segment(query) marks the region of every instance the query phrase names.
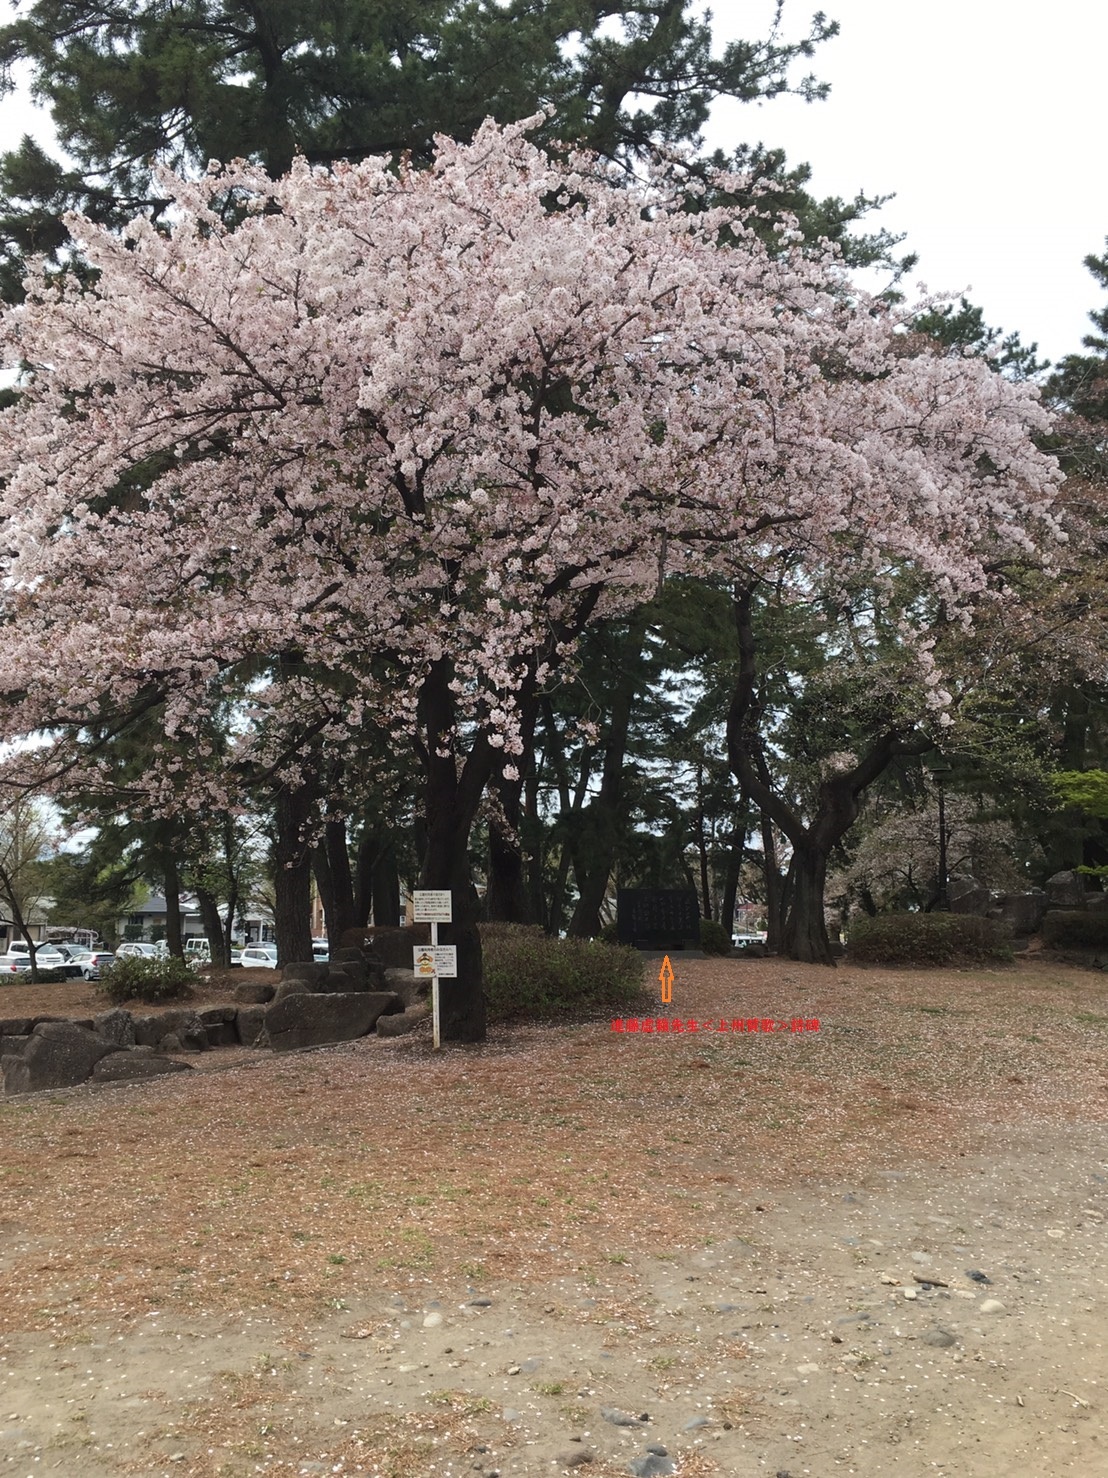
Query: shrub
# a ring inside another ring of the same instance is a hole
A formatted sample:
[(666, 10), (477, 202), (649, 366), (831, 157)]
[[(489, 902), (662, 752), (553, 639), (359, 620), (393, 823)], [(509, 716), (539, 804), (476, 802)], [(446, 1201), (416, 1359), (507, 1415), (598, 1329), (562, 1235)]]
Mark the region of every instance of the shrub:
[(623, 1014), (644, 1002), (643, 961), (636, 950), (595, 940), (550, 938), (537, 927), (495, 923), (480, 926), (484, 958), (484, 986), (490, 1021), (558, 1016), (581, 1016), (597, 1014)]
[(0, 976), (0, 982), (15, 985), (46, 984), (61, 983), (68, 978), (63, 970), (55, 969), (38, 969), (36, 982), (33, 978), (29, 969), (10, 975)]
[(116, 960), (98, 982), (97, 989), (115, 1003), (136, 999), (144, 1001), (159, 1001), (187, 997), (196, 978), (184, 960), (174, 957), (161, 959), (132, 956)]
[(1044, 944), (1050, 948), (1101, 949), (1108, 948), (1108, 912), (1050, 911), (1043, 917), (1042, 934)]
[(973, 916), (948, 913), (904, 913), (884, 914), (855, 921), (850, 930), (847, 951), (851, 962), (891, 965), (940, 966), (955, 963), (983, 964), (1012, 960), (1011, 928), (1000, 921)]
[(721, 924), (709, 919), (701, 918), (700, 923), (700, 947), (706, 953), (712, 955), (725, 956), (731, 953), (731, 936), (729, 931)]

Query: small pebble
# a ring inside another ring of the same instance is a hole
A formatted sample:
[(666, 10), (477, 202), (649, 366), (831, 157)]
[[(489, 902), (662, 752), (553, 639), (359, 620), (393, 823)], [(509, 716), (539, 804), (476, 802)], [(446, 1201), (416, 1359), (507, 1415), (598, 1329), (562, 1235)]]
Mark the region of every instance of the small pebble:
[(986, 1314), (991, 1314), (1003, 1312), (1006, 1306), (998, 1299), (985, 1299), (979, 1307), (979, 1312)]
[(618, 1409), (601, 1407), (600, 1412), (602, 1419), (612, 1425), (623, 1427), (632, 1427), (641, 1425), (650, 1418), (644, 1414), (638, 1417), (624, 1412)]
[(956, 1344), (956, 1338), (950, 1332), (940, 1328), (926, 1331), (921, 1337), (922, 1344), (938, 1348), (948, 1348)]
[(443, 1323), (443, 1317), (441, 1313), (437, 1312), (432, 1312), (427, 1314), (423, 1320), (423, 1328), (430, 1328), (437, 1327)]

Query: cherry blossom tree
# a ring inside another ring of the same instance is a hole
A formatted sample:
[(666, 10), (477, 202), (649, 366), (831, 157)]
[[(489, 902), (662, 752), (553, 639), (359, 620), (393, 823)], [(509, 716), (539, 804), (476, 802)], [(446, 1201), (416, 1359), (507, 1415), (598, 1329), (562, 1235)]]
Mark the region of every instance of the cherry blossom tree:
[[(985, 363), (904, 352), (903, 318), (850, 289), (833, 251), (806, 252), (784, 226), (772, 251), (738, 209), (688, 210), (691, 181), (677, 164), (633, 186), (587, 153), (547, 154), (527, 140), (530, 124), (486, 126), (465, 146), (440, 138), (433, 166), (420, 172), (375, 159), (325, 172), (300, 161), (279, 181), (250, 166), (215, 167), (200, 182), (161, 178), (174, 203), (162, 227), (138, 218), (119, 236), (76, 216), (67, 223), (89, 266), (90, 287), (43, 268), (2, 324), (4, 354), (21, 367), (20, 398), (0, 416), (4, 736), (47, 732), (52, 742), (13, 762), (71, 792), (96, 774), (97, 749), (81, 739), (155, 711), (165, 732), (145, 776), (149, 805), (237, 804), (235, 777), (260, 766), (291, 797), (311, 790), (297, 757), (309, 742), (340, 755), (370, 721), (410, 736), (424, 763), (429, 847), (423, 882), (455, 891), (460, 978), (444, 995), (444, 1035), (473, 1040), (484, 1032), (476, 906), (468, 870), (468, 834), (490, 775), (512, 769), (530, 707), (592, 619), (637, 608), (671, 571), (714, 570), (748, 583), (790, 568), (827, 573), (843, 560), (903, 565), (950, 607), (987, 589), (998, 550), (1031, 550), (1050, 528), (1055, 469), (1030, 438), (1045, 423), (1032, 390), (1006, 382)], [(239, 703), (234, 763), (203, 768), (213, 713)], [(312, 824), (307, 799), (294, 818), (303, 834)], [(943, 701), (939, 674), (926, 671), (936, 705)]]

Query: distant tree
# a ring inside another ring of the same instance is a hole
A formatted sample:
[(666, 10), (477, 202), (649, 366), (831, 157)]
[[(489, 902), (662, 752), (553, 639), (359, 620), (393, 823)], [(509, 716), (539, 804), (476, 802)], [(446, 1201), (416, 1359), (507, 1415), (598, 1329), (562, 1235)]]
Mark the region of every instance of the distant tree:
[(0, 903), (9, 915), (17, 935), (29, 946), (32, 980), (37, 979), (36, 944), (31, 933), (32, 918), (46, 897), (47, 874), (42, 864), (57, 844), (57, 826), (51, 819), (43, 803), (33, 795), (15, 794), (0, 813)]

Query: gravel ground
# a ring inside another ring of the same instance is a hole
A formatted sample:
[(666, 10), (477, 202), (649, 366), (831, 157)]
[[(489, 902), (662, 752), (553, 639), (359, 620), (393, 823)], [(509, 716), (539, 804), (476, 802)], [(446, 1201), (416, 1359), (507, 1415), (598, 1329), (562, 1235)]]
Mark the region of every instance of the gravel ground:
[[(0, 1113), (0, 1474), (215, 1474), (538, 1475), (904, 1475), (1105, 1475), (1108, 1296), (1108, 984), (1101, 975), (1033, 961), (997, 972), (824, 971), (775, 962), (678, 960), (672, 1011), (696, 1032), (614, 1032), (609, 1023), (499, 1029), (486, 1047), (433, 1054), (425, 1037), (357, 1044), (154, 1083), (7, 1100)], [(748, 1021), (820, 1021), (818, 1030), (749, 1032)]]

